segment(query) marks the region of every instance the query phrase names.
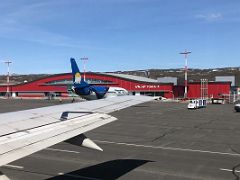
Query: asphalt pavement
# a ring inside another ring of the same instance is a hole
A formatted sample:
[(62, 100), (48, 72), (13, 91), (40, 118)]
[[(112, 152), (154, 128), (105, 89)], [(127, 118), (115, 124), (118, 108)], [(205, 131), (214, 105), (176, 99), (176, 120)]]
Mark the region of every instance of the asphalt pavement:
[[(208, 105), (207, 108), (192, 110), (187, 110), (187, 104), (183, 103), (175, 103), (155, 101), (135, 106), (112, 113), (111, 115), (117, 117), (117, 121), (98, 128), (87, 133), (86, 136), (95, 141), (104, 151), (100, 152), (68, 144), (64, 142), (56, 145), (14, 162), (6, 166), (0, 168), (2, 172), (12, 179), (31, 180), (46, 179), (50, 180), (67, 179), (87, 179), (91, 180), (108, 179), (134, 179), (143, 180), (147, 179), (172, 180), (201, 180), (235, 180), (240, 179), (240, 142), (238, 139), (240, 136), (240, 113), (234, 112), (233, 105)], [(14, 111), (28, 108), (59, 104), (59, 101), (32, 100), (17, 102), (9, 100), (0, 100), (1, 112)]]

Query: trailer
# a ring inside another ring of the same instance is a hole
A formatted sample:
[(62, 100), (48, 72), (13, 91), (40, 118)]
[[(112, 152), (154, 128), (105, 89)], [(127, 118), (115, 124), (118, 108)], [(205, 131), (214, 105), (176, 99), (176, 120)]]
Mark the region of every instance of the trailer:
[(190, 100), (188, 105), (188, 109), (194, 109), (205, 108), (207, 105), (207, 100), (205, 99), (192, 99), (194, 100)]
[(212, 98), (211, 101), (212, 99), (212, 104), (225, 104), (225, 102), (224, 98)]

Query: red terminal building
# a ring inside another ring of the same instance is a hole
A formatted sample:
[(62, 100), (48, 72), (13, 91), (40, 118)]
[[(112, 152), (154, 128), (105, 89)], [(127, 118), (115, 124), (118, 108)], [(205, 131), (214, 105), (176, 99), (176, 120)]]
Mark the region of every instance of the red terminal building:
[[(231, 82), (217, 82), (211, 81), (213, 82), (208, 82), (205, 91), (206, 92), (205, 97), (212, 98), (221, 98), (228, 97), (231, 91)], [(189, 82), (188, 85), (188, 99), (194, 99), (201, 98), (203, 95), (201, 90), (203, 89), (201, 86), (201, 82)], [(177, 97), (183, 97), (184, 91), (184, 86), (174, 86), (173, 88), (174, 96)]]
[[(207, 87), (207, 94), (209, 98), (221, 98), (227, 96), (229, 96), (231, 89), (231, 82), (208, 82)], [(196, 98), (201, 96), (201, 83), (197, 82), (193, 82), (188, 84), (188, 98)]]
[[(161, 83), (156, 80), (147, 78), (129, 75), (122, 74), (108, 73), (87, 73), (85, 74), (87, 82), (97, 85), (104, 85), (109, 86), (120, 87), (124, 88), (134, 95), (144, 94), (145, 95), (158, 96), (162, 96), (168, 98), (179, 98), (183, 97), (184, 91), (184, 86), (176, 86), (172, 83)], [(13, 85), (9, 85), (9, 90), (12, 96), (23, 97), (42, 97), (47, 96), (52, 93), (58, 96), (64, 97), (65, 96), (69, 96), (69, 90), (72, 85), (72, 73), (66, 73), (64, 74), (59, 74), (53, 75), (29, 82)], [(208, 82), (208, 97), (218, 98), (224, 95), (229, 94), (230, 90), (231, 82)], [(188, 98), (197, 98), (201, 97), (201, 83), (199, 82), (188, 83)], [(0, 88), (0, 95), (4, 96), (7, 91), (7, 85), (2, 85)]]

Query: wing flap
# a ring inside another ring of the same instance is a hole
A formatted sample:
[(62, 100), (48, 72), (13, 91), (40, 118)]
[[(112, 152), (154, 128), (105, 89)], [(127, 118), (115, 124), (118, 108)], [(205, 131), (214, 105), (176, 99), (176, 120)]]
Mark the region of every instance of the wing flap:
[(78, 116), (74, 118), (63, 121), (57, 123), (35, 128), (25, 131), (21, 132), (17, 132), (0, 138), (0, 166), (7, 164), (13, 161), (21, 158), (43, 149), (76, 136), (83, 133), (113, 121), (117, 119), (116, 118), (106, 114), (94, 113), (93, 114), (89, 114), (82, 116)]
[[(43, 126), (47, 124), (54, 123), (59, 121), (62, 113), (67, 111), (72, 112), (76, 111), (87, 112), (91, 112), (110, 113), (114, 111), (129, 107), (130, 106), (149, 101), (155, 99), (154, 97), (142, 96), (119, 96), (105, 99), (90, 101), (76, 103), (68, 104), (64, 104), (55, 106), (39, 108), (35, 109), (13, 112), (0, 114), (0, 137), (12, 133), (23, 130), (30, 129), (35, 128), (33, 127)], [(70, 114), (70, 116), (74, 116), (74, 114)]]

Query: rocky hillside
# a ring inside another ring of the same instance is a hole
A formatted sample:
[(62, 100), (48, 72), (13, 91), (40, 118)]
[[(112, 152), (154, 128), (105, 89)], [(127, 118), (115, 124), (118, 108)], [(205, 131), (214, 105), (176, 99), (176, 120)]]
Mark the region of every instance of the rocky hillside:
[[(206, 69), (188, 69), (188, 80), (191, 82), (200, 81), (200, 79), (208, 79), (208, 81), (213, 81), (215, 80), (215, 76), (235, 76), (236, 85), (240, 86), (240, 68), (236, 67), (234, 68), (226, 68)], [(172, 77), (176, 77), (178, 78), (178, 82), (179, 84), (183, 84), (184, 80), (184, 69), (150, 69), (148, 70), (130, 71), (120, 72), (117, 73), (121, 73), (135, 75), (152, 78), (152, 79), (156, 79), (159, 77), (165, 77), (167, 76)]]
[[(49, 76), (50, 75), (42, 74), (37, 74), (21, 75), (16, 75), (14, 74), (10, 76), (10, 82), (11, 84), (15, 84), (22, 83), (27, 81), (28, 82), (44, 77)], [(0, 75), (0, 84), (6, 84), (7, 79), (6, 75)]]
[[(236, 78), (236, 85), (240, 87), (240, 67), (229, 67), (231, 68), (226, 68), (206, 69), (189, 69), (188, 72), (188, 78), (189, 82), (200, 81), (200, 79), (208, 79), (209, 81), (213, 81), (215, 80), (215, 76), (235, 76)], [(168, 76), (173, 77), (177, 77), (178, 79), (178, 84), (183, 84), (184, 80), (184, 69), (150, 69), (146, 70), (125, 71), (123, 71), (111, 72), (114, 73), (118, 73), (134, 75), (138, 76), (147, 77), (154, 79), (156, 79), (159, 77), (164, 77)], [(28, 75), (12, 75), (10, 78), (11, 83), (22, 83), (25, 81), (31, 81), (44, 77), (49, 76), (49, 74), (32, 74)], [(0, 76), (0, 84), (5, 84), (6, 82), (6, 76), (1, 75), (3, 76)]]

